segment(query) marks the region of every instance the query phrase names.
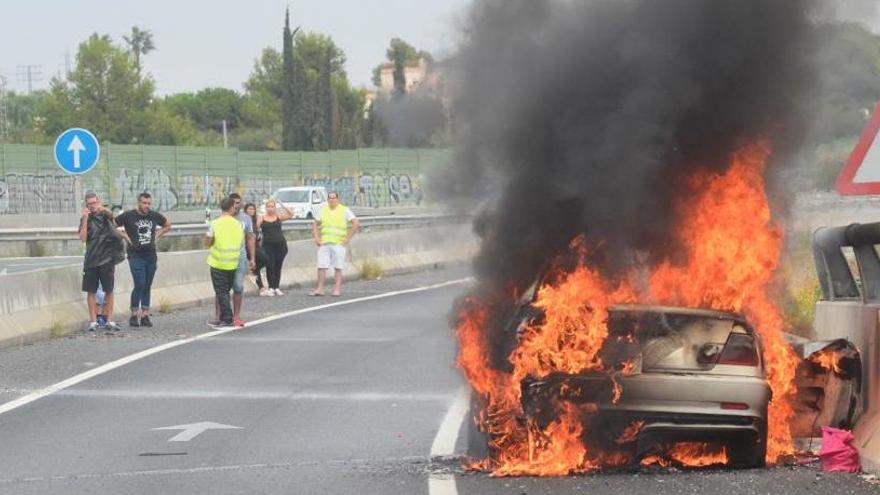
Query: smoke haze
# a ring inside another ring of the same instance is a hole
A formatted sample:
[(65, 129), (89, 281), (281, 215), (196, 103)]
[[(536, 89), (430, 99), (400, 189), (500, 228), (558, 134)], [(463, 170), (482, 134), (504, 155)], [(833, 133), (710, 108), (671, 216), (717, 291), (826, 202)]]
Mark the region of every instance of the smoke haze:
[(675, 251), (670, 230), (676, 221), (672, 207), (687, 179), (698, 170), (723, 170), (732, 152), (756, 138), (769, 138), (777, 162), (796, 147), (806, 121), (798, 104), (812, 85), (810, 19), (813, 14), (808, 0), (599, 0), (480, 0), (474, 4), (465, 28), (466, 38), (456, 59), (454, 114), (457, 144), (453, 171), (437, 182), (443, 193), (463, 204), (472, 198), (483, 201), (475, 228), (484, 241), (475, 266), (480, 278), (494, 292), (528, 286), (546, 261), (566, 250), (571, 239), (586, 232), (592, 264), (611, 276), (630, 263), (635, 249), (659, 258)]

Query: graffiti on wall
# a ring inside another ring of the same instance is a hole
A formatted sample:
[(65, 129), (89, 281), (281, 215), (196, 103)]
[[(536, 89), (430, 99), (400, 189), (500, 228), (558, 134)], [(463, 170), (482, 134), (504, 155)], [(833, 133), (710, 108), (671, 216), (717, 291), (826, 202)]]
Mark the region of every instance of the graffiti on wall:
[(423, 199), (421, 189), (416, 180), (405, 174), (385, 174), (363, 173), (355, 176), (347, 176), (336, 178), (325, 177), (309, 178), (305, 179), (305, 185), (314, 186), (320, 186), (338, 191), (342, 203), (354, 206), (381, 207), (407, 205), (419, 205)]
[(11, 173), (0, 177), (0, 214), (17, 214), (21, 213), (38, 214), (67, 213), (79, 211), (79, 207), (82, 203), (77, 178), (69, 175), (53, 174), (38, 175), (34, 174), (19, 174)]
[[(159, 168), (120, 169), (112, 180), (109, 204), (125, 209), (135, 207), (140, 192), (147, 191), (152, 195), (154, 209), (158, 211), (216, 208), (224, 197), (233, 192), (240, 193), (245, 202), (259, 203), (270, 196), (277, 188), (292, 185), (294, 181), (256, 177), (241, 179), (234, 177), (200, 174), (183, 174), (176, 178)], [(84, 190), (77, 177), (59, 174), (36, 175), (11, 173), (0, 177), (0, 214), (37, 213), (70, 213), (79, 211)], [(303, 184), (309, 186), (321, 186), (338, 191), (343, 203), (352, 206), (379, 207), (421, 204), (422, 192), (416, 180), (405, 174), (362, 173), (335, 178), (327, 177), (308, 177)], [(102, 181), (96, 177), (98, 189), (104, 190)]]
[(113, 204), (125, 208), (133, 207), (136, 203), (138, 195), (145, 190), (153, 196), (153, 208), (160, 211), (203, 208), (207, 207), (214, 208), (219, 206), (221, 200), (229, 194), (235, 192), (241, 195), (245, 203), (252, 202), (257, 204), (269, 197), (277, 186), (273, 185), (273, 179), (255, 178), (240, 179), (234, 177), (194, 174), (182, 174), (177, 181), (160, 169), (132, 170), (121, 169), (116, 178), (114, 192), (112, 199)]

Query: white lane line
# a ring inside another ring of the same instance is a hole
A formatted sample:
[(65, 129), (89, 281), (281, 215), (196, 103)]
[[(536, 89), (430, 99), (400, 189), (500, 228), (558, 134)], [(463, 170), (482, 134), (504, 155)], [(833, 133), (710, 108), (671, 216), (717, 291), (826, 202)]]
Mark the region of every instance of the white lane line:
[(192, 400), (201, 399), (248, 400), (264, 400), (309, 401), (376, 402), (448, 402), (451, 396), (443, 393), (419, 393), (411, 394), (387, 392), (366, 392), (344, 393), (267, 391), (215, 390), (181, 390), (177, 391), (151, 390), (127, 390), (111, 389), (89, 390), (74, 389), (55, 392), (58, 396), (71, 397), (125, 399), (139, 400), (144, 399)]
[[(466, 385), (462, 385), (444, 418), (432, 444), (430, 455), (432, 460), (451, 456), (455, 454), (455, 448), (460, 430), (468, 410), (470, 399), (470, 388)], [(457, 495), (457, 488), (454, 475), (445, 473), (429, 474), (428, 485), (429, 495)]]
[(433, 442), (430, 453), (431, 458), (446, 457), (454, 455), (459, 432), (466, 415), (470, 399), (470, 388), (464, 384), (459, 390), (452, 404), (448, 410), (441, 424), (441, 426)]
[[(119, 359), (95, 368), (6, 403), (0, 405), (0, 415), (8, 412), (65, 389), (87, 380), (157, 353), (196, 341), (202, 340), (232, 332), (238, 330), (234, 328), (214, 331), (160, 345)], [(256, 320), (248, 324), (247, 328), (292, 316), (345, 305), (437, 289), (467, 282), (472, 278), (465, 278), (432, 285), (374, 295), (296, 310)]]
[(329, 466), (342, 468), (353, 466), (380, 466), (391, 464), (425, 462), (425, 457), (410, 456), (373, 459), (316, 460), (299, 462), (265, 463), (194, 467), (190, 468), (176, 468), (100, 473), (87, 473), (0, 479), (0, 485), (48, 482), (87, 480), (92, 479), (106, 479), (149, 476), (183, 475), (235, 471), (258, 470), (268, 470), (294, 468), (300, 469), (304, 468)]

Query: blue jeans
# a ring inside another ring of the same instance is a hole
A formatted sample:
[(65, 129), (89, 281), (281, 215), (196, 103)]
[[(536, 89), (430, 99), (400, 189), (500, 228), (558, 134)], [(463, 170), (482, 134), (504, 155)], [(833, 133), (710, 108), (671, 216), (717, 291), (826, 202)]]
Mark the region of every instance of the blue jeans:
[(131, 308), (133, 312), (141, 308), (148, 311), (150, 305), (151, 288), (157, 267), (157, 260), (152, 258), (147, 258), (139, 256), (135, 254), (129, 254), (129, 264), (132, 276), (134, 287), (131, 296)]

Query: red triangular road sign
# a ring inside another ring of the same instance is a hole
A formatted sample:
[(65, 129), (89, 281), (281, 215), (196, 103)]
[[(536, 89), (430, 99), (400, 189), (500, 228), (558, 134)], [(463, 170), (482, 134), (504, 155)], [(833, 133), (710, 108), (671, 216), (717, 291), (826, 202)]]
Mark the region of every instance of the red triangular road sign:
[(880, 129), (880, 104), (878, 104), (870, 121), (864, 130), (848, 161), (837, 178), (835, 186), (837, 191), (842, 195), (880, 195), (880, 140), (876, 139)]

